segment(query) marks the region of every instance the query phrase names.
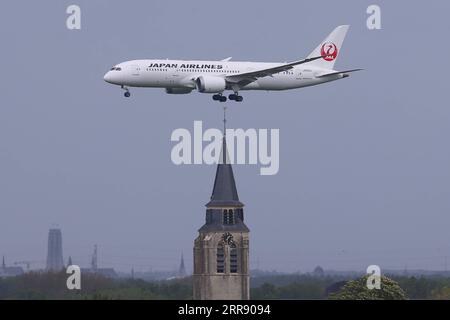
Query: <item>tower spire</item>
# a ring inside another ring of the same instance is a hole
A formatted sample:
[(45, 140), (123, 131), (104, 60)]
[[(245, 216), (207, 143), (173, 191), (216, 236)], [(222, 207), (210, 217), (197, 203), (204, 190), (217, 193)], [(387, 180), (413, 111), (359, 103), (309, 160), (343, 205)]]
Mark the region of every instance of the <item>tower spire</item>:
[(181, 260), (179, 269), (178, 273), (178, 277), (180, 277), (181, 278), (186, 276), (186, 271), (184, 261), (184, 256), (182, 252), (181, 256)]
[(2, 268), (5, 269), (6, 267), (5, 261), (5, 257), (3, 254), (2, 263)]
[(94, 247), (94, 251), (91, 262), (91, 267), (92, 271), (96, 272), (98, 267), (97, 262), (97, 244), (95, 244)]
[(224, 107), (223, 114), (223, 137), (221, 154), (219, 158), (220, 160), (217, 167), (213, 190), (210, 201), (206, 206), (208, 207), (227, 206), (243, 207), (243, 204), (239, 200), (231, 162), (228, 156), (226, 140), (226, 125), (227, 121), (226, 114), (227, 107)]

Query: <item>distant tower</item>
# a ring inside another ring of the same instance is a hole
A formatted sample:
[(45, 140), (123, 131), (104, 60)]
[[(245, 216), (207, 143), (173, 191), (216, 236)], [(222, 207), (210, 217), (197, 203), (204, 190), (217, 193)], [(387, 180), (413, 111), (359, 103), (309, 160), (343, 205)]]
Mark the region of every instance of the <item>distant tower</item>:
[(69, 257), (67, 266), (68, 265), (69, 266), (73, 265), (72, 259), (70, 255)]
[(62, 234), (60, 229), (50, 229), (48, 236), (48, 243), (47, 264), (46, 269), (49, 271), (59, 271), (63, 270), (64, 266), (63, 258), (62, 245)]
[(93, 272), (97, 272), (98, 267), (97, 262), (97, 245), (94, 246), (94, 251), (91, 262), (91, 269)]
[(323, 268), (320, 266), (318, 266), (314, 269), (313, 274), (314, 276), (319, 277), (323, 277), (325, 273)]
[(5, 256), (3, 254), (2, 261), (2, 269), (5, 270), (6, 268), (5, 260)]
[(234, 178), (232, 167), (227, 158), (226, 139), (224, 134), (221, 158), (217, 168), (213, 190), (210, 202), (206, 204), (206, 222), (199, 230), (199, 234), (194, 243), (194, 269), (193, 298), (199, 300), (212, 300), (227, 299), (246, 300), (250, 298), (249, 290), (250, 286), (249, 267), (249, 230), (244, 223), (243, 204), (239, 200)]
[(178, 273), (178, 277), (181, 278), (186, 277), (187, 273), (186, 272), (184, 260), (184, 257), (182, 253), (181, 258), (181, 260)]

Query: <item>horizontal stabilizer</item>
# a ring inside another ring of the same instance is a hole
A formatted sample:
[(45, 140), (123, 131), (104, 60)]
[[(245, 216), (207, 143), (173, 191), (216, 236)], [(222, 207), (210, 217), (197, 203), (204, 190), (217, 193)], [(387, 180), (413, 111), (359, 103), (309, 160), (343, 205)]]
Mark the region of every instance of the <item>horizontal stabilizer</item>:
[(361, 71), (365, 69), (353, 69), (351, 70), (341, 71), (329, 73), (318, 76), (317, 78), (321, 78), (334, 75), (345, 74), (353, 72)]

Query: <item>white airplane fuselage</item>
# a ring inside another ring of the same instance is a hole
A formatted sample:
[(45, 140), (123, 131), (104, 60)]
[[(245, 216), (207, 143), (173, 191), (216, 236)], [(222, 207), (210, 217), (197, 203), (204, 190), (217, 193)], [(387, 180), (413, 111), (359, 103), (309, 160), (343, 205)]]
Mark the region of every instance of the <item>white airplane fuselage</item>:
[[(276, 67), (284, 64), (282, 63), (275, 63), (224, 61), (195, 61), (173, 60), (134, 60), (121, 63), (116, 66), (105, 74), (104, 80), (110, 83), (130, 87), (147, 87), (177, 89), (190, 89), (194, 90), (196, 87), (195, 79), (201, 76), (210, 77), (224, 77), (242, 73), (251, 72), (257, 70)], [(260, 78), (240, 88), (240, 90), (283, 90), (299, 88), (316, 85), (344, 78), (346, 74), (336, 74), (331, 76), (319, 78), (320, 75), (334, 72), (333, 70), (322, 69), (311, 66), (296, 66), (289, 70)], [(226, 90), (231, 90), (231, 88), (226, 88)]]

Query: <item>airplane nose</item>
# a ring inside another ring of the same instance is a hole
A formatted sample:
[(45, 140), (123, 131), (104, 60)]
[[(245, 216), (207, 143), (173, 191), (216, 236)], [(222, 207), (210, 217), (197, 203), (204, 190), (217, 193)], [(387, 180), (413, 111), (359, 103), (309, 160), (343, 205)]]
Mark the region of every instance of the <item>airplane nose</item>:
[(104, 76), (103, 78), (104, 80), (105, 81), (109, 83), (111, 83), (112, 79), (111, 79), (112, 77), (111, 72), (107, 72)]

